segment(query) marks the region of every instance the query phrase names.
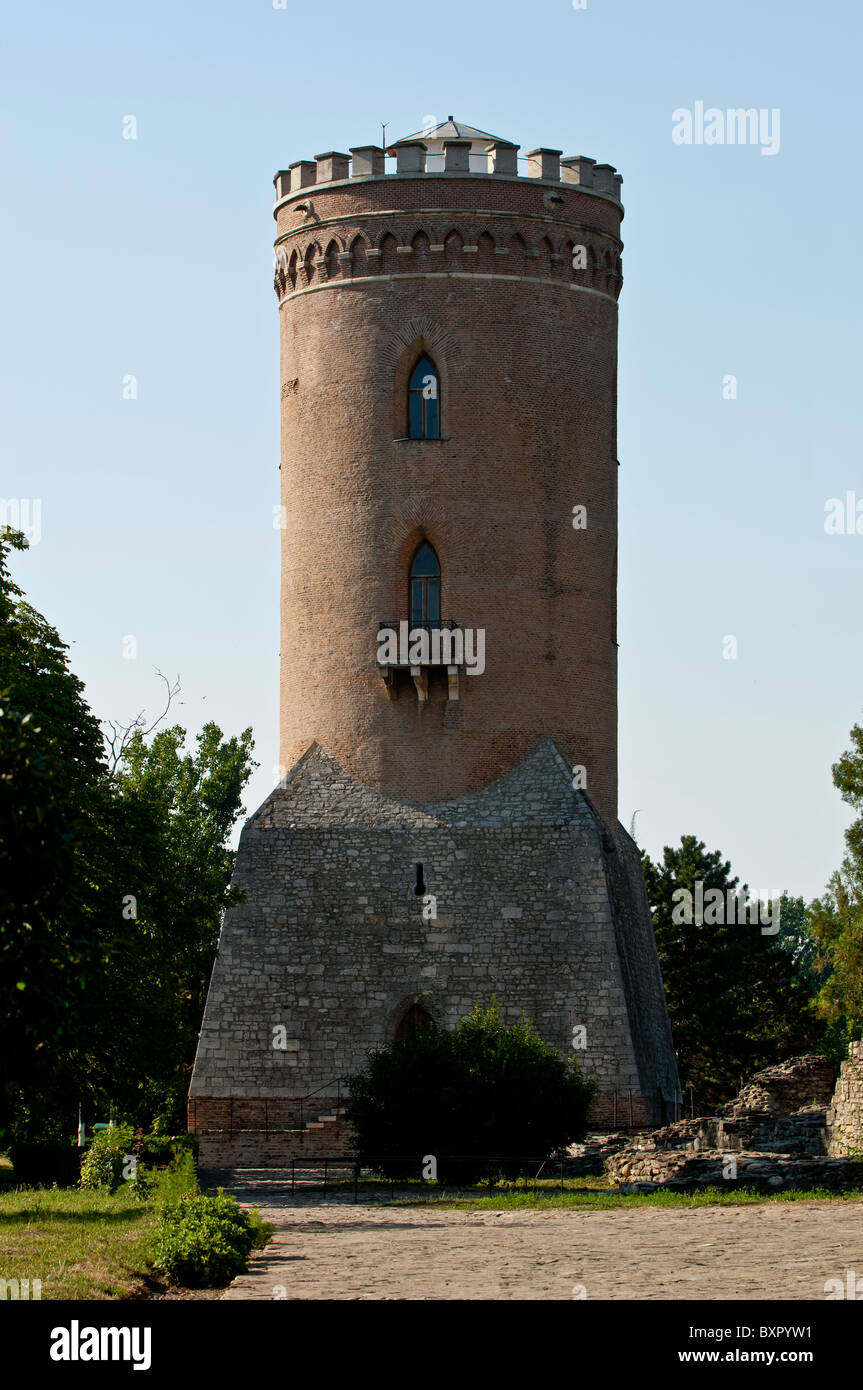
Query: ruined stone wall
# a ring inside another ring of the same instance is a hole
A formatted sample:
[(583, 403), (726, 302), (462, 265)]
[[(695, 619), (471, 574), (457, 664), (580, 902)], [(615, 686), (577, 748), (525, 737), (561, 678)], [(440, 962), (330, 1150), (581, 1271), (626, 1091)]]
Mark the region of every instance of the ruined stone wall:
[(828, 1106), (832, 1096), (835, 1076), (834, 1069), (828, 1059), (818, 1054), (808, 1054), (794, 1057), (764, 1069), (753, 1075), (740, 1090), (736, 1098), (725, 1106), (723, 1113), (728, 1116), (758, 1112), (774, 1115), (790, 1115), (810, 1106)]
[(849, 1044), (849, 1057), (842, 1063), (832, 1102), (827, 1114), (827, 1121), (830, 1138), (830, 1154), (837, 1156), (863, 1156), (863, 1039)]

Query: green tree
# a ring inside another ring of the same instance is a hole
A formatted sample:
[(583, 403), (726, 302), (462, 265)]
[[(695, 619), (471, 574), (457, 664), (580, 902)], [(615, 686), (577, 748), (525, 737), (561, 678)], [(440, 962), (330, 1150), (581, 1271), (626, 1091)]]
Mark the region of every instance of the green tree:
[[(683, 920), (681, 889), (695, 896), (699, 880), (707, 902), (710, 890), (720, 890), (728, 904), (728, 894), (746, 893), (719, 852), (711, 852), (693, 835), (684, 835), (678, 848), (665, 847), (661, 864), (642, 858), (683, 1090), (692, 1086), (700, 1109), (715, 1108), (733, 1096), (742, 1077), (814, 1045), (820, 1033), (812, 1015), (809, 986), (801, 976), (792, 948), (777, 946), (777, 934), (764, 934), (758, 923), (733, 922), (728, 911), (721, 912), (721, 921), (713, 922), (705, 909), (702, 920)], [(788, 933), (793, 937), (793, 920)]]
[(809, 906), (809, 929), (818, 951), (816, 964), (823, 974), (817, 1001), (819, 1015), (840, 1031), (845, 1040), (863, 1035), (863, 726), (856, 724), (851, 729), (851, 746), (832, 767), (833, 780), (843, 799), (858, 815), (845, 833), (846, 852), (839, 870), (833, 874), (824, 894)]
[(9, 551), (27, 549), (25, 537), (6, 528), (0, 537), (0, 803), (0, 1053), (4, 1060), (0, 1102), (0, 1133), (8, 1126), (11, 1112), (25, 1113), (38, 1131), (34, 1117), (41, 1111), (48, 1130), (56, 1128), (54, 1100), (61, 1091), (65, 1060), (80, 1048), (85, 1031), (86, 993), (105, 967), (115, 924), (120, 922), (118, 887), (109, 869), (118, 859), (112, 843), (129, 841), (121, 808), (115, 804), (104, 762), (100, 729), (84, 699), (82, 683), (69, 670), (65, 645), (54, 628), (28, 603), (8, 572)]
[(386, 1156), (403, 1162), (378, 1165), (385, 1172), (419, 1174), (421, 1158), (432, 1154), (438, 1161), (438, 1177), (445, 1181), (469, 1181), (483, 1172), (482, 1166), (452, 1162), (454, 1157), (507, 1159), (551, 1156), (582, 1136), (595, 1086), (583, 1076), (575, 1058), (563, 1058), (539, 1037), (529, 1019), (506, 1027), (494, 997), (486, 1009), (479, 1004), (450, 1032), (431, 1022), (428, 1027), (410, 1029), (405, 1037), (372, 1051), (363, 1070), (349, 1079), (348, 1117), (357, 1130), (360, 1152), (370, 1157)]
[(230, 902), (231, 855), (226, 844), (251, 770), (251, 730), (226, 741), (213, 723), (200, 732), (195, 753), (182, 756), (185, 733), (178, 728), (166, 730), (147, 745), (139, 732), (130, 738), (115, 776), (111, 776), (98, 723), (83, 697), (83, 685), (69, 669), (65, 645), (52, 625), (28, 603), (8, 572), (8, 551), (27, 548), (24, 537), (7, 529), (0, 537), (0, 1043), (0, 1140), (58, 1138), (73, 1131), (79, 1097), (86, 1101), (92, 1118), (111, 1107), (146, 1125), (156, 1110), (169, 1113), (179, 1123), (222, 912)]
[[(195, 753), (185, 753), (186, 732), (178, 725), (157, 733), (149, 745), (138, 732), (126, 748), (116, 777), (122, 803), (147, 809), (150, 850), (138, 867), (140, 877), (127, 885), (128, 896), (134, 897), (141, 954), (150, 961), (150, 988), (158, 1002), (158, 1018), (150, 1035), (160, 1041), (160, 1052), (143, 1075), (136, 1074), (135, 1085), (147, 1107), (168, 1112), (174, 1125), (182, 1125), (192, 1063), (223, 913), (240, 896), (230, 885), (235, 855), (226, 847), (233, 825), (244, 812), (241, 797), (254, 767), (252, 731), (248, 727), (240, 736), (224, 739), (217, 724), (210, 722), (197, 734)], [(113, 978), (118, 986), (118, 998), (139, 993), (137, 962), (128, 958), (115, 960)]]

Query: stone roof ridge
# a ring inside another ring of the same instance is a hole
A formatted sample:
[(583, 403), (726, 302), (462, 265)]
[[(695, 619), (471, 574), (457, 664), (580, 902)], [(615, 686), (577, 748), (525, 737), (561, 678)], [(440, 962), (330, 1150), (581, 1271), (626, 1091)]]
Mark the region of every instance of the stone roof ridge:
[(458, 122), (450, 114), (446, 121), (438, 123), (393, 142), (393, 147), (409, 142), (426, 139), (435, 141), (446, 139), (468, 139), (472, 141), (487, 141), (495, 143), (513, 145), (512, 141), (506, 141), (486, 131)]
[(314, 740), (251, 819), (260, 823), (273, 825), (374, 824), (381, 826), (425, 822), (430, 823), (423, 807), (394, 799), (362, 782), (340, 764), (335, 757)]
[(375, 824), (380, 827), (408, 826), (415, 828), (437, 824), (453, 824), (466, 819), (477, 824), (568, 824), (594, 816), (586, 794), (572, 787), (572, 772), (551, 737), (543, 735), (528, 755), (486, 787), (454, 799), (433, 803), (418, 803), (390, 797), (361, 782), (314, 740), (248, 822), (263, 825)]
[(482, 807), (486, 815), (492, 812), (521, 824), (526, 817), (548, 823), (564, 824), (594, 816), (586, 797), (572, 785), (573, 773), (551, 737), (544, 734), (527, 755), (485, 788), (453, 800), (430, 805), (427, 810), (442, 819), (451, 820), (472, 809)]
[(267, 809), (272, 807), (273, 800), (282, 792), (297, 778), (301, 776), (307, 762), (317, 757), (324, 758), (328, 757), (317, 741), (313, 741), (297, 761), (285, 774), (253, 814), (247, 818), (246, 824), (251, 824), (269, 818), (263, 814)]

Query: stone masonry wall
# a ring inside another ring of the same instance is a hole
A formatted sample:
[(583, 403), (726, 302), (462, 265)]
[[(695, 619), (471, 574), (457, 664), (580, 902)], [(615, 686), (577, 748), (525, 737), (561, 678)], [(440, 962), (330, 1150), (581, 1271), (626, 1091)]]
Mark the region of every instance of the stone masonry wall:
[[(268, 1098), (267, 1124), (298, 1125), (297, 1101), (322, 1087), (312, 1107), (330, 1107), (339, 1079), (361, 1065), (369, 1049), (391, 1039), (399, 1018), (412, 1001), (426, 995), (444, 1026), (452, 1027), (476, 1002), (496, 994), (508, 1021), (528, 1013), (547, 1042), (571, 1056), (574, 1027), (587, 1028), (587, 1048), (576, 1055), (601, 1086), (595, 1122), (610, 1120), (615, 1091), (618, 1123), (627, 1123), (630, 1093), (635, 1125), (663, 1119), (655, 1094), (673, 1106), (677, 1078), (657, 968), (649, 969), (653, 945), (649, 917), (638, 920), (634, 900), (620, 908), (608, 890), (620, 871), (605, 867), (621, 853), (582, 792), (572, 791), (570, 770), (549, 739), (485, 792), (435, 806), (416, 807), (378, 795), (345, 773), (315, 745), (244, 828), (233, 882), (248, 898), (227, 914), (210, 988), (190, 1096), (190, 1121), (197, 1130), (251, 1127), (242, 1109), (256, 1098)], [(426, 890), (437, 899), (437, 919), (425, 921), (415, 887), (417, 863), (422, 863)], [(637, 1022), (643, 1033), (636, 1053), (632, 1034)]]
[(724, 1108), (724, 1114), (731, 1116), (756, 1112), (774, 1115), (791, 1115), (808, 1106), (826, 1106), (830, 1103), (834, 1084), (834, 1069), (828, 1059), (818, 1054), (807, 1054), (789, 1059), (755, 1073), (741, 1089), (735, 1099)]
[(830, 1154), (838, 1157), (848, 1155), (863, 1156), (863, 1039), (849, 1044), (849, 1058), (842, 1063), (832, 1102), (827, 1114), (827, 1122), (830, 1139)]

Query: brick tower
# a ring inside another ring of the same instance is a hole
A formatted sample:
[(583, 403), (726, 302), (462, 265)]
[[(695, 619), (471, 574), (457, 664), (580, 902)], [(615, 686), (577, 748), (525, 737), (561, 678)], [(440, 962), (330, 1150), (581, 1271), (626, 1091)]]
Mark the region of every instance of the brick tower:
[(530, 151), (520, 172), (516, 145), (450, 119), (396, 144), (325, 153), (276, 175), (276, 283), (281, 321), (282, 509), (281, 783), (243, 829), (234, 880), (247, 899), (226, 915), (195, 1064), (189, 1111), (206, 1162), (267, 1161), (349, 1143), (339, 1113), (340, 1080), (419, 1009), (432, 1008), (446, 1025), (494, 992), (513, 1019), (528, 1012), (547, 1041), (568, 1053), (577, 1027), (587, 1030), (581, 1061), (598, 1078), (597, 1123), (645, 1123), (675, 1114), (679, 1083), (638, 853), (617, 820), (616, 568), (617, 564), (616, 362), (622, 180), (612, 167), (544, 148)]

